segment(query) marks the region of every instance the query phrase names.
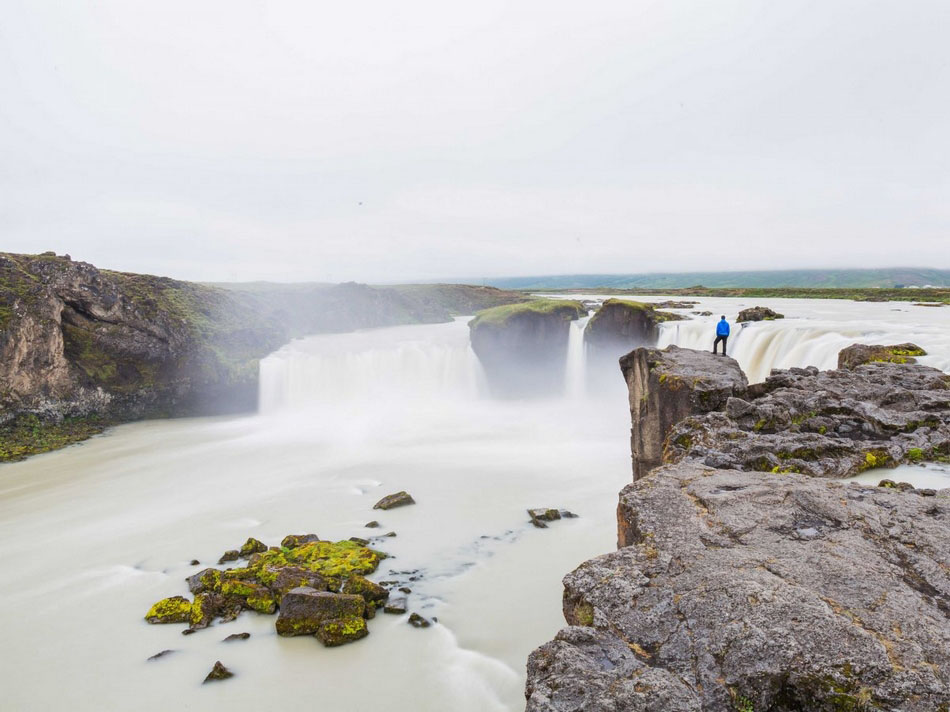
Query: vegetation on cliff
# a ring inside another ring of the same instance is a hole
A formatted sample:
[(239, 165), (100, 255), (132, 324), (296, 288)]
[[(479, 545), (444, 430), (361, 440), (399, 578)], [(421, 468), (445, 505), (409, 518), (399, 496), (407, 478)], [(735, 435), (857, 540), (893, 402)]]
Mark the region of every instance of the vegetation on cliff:
[(525, 316), (538, 315), (556, 316), (565, 321), (571, 321), (586, 315), (586, 311), (580, 302), (566, 300), (544, 299), (537, 299), (530, 301), (499, 306), (479, 312), (474, 319), (469, 322), (470, 327), (474, 331), (484, 326), (504, 326), (515, 320)]

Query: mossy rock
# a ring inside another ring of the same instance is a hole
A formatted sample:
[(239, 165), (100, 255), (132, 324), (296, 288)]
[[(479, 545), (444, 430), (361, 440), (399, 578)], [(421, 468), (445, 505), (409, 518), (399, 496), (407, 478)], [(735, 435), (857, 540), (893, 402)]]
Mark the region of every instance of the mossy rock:
[(360, 595), (365, 600), (367, 604), (376, 604), (381, 603), (387, 600), (389, 596), (389, 592), (386, 588), (359, 575), (355, 575), (347, 578), (343, 583), (341, 590), (342, 593)]
[(301, 587), (290, 591), (281, 599), (280, 610), (275, 626), (278, 634), (284, 636), (314, 635), (318, 633), (325, 622), (355, 618), (364, 619), (365, 603), (362, 596), (334, 593)]
[(916, 357), (924, 356), (928, 353), (922, 348), (912, 343), (905, 343), (896, 345), (875, 345), (855, 344), (840, 351), (838, 357), (838, 368), (853, 369), (864, 364), (883, 363), (910, 364), (916, 363)]
[(520, 319), (541, 316), (553, 317), (566, 321), (573, 321), (586, 315), (586, 311), (581, 303), (576, 301), (548, 299), (539, 299), (531, 301), (504, 305), (481, 311), (468, 324), (473, 333), (482, 328), (503, 328)]
[(159, 601), (153, 605), (145, 616), (145, 620), (151, 624), (185, 623), (189, 623), (191, 619), (192, 607), (192, 603), (182, 596), (173, 596)]
[(350, 616), (344, 618), (328, 620), (321, 623), (314, 635), (327, 647), (333, 647), (356, 641), (365, 637), (369, 634), (366, 621), (363, 617)]

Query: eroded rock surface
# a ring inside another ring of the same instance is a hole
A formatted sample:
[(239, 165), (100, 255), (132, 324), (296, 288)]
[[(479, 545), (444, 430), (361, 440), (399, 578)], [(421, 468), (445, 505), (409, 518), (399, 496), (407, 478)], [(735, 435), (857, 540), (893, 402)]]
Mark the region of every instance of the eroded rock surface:
[(730, 397), (720, 411), (688, 417), (670, 429), (665, 445), (664, 462), (693, 459), (712, 467), (746, 469), (776, 472), (798, 472), (821, 477), (847, 477), (875, 467), (892, 467), (902, 463), (941, 459), (950, 456), (950, 376), (928, 366), (875, 363), (846, 370), (820, 372), (813, 368), (776, 371), (763, 383), (752, 387), (747, 397)]
[(664, 443), (673, 426), (688, 416), (705, 413), (722, 408), (730, 397), (745, 394), (748, 384), (745, 376), (734, 359), (693, 350), (670, 346), (663, 350), (639, 348), (620, 359), (620, 366), (628, 387), (632, 427), (631, 440), (634, 479), (638, 479), (663, 462)]
[(587, 562), (565, 578), (564, 611), (570, 627), (530, 656), (527, 691), (529, 712), (580, 710), (736, 710), (738, 701), (747, 701), (750, 709), (779, 712), (867, 709), (917, 711), (946, 709), (950, 702), (950, 576), (950, 490), (930, 499), (893, 490), (800, 476), (710, 469), (692, 462), (662, 468), (622, 490), (619, 512), (621, 550)]

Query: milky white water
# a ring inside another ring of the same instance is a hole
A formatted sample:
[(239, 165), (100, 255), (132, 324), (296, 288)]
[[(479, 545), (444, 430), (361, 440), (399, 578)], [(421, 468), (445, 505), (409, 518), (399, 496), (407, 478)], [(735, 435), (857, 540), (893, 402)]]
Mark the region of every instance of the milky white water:
[[(394, 328), (297, 340), (261, 363), (262, 414), (252, 417), (156, 421), (122, 426), (83, 444), (14, 464), (0, 465), (0, 629), (5, 635), (0, 680), (3, 710), (166, 710), (170, 708), (250, 710), (313, 706), (333, 711), (522, 710), (525, 661), (528, 653), (562, 626), (560, 578), (584, 559), (614, 548), (616, 492), (629, 480), (629, 418), (618, 368), (616, 391), (593, 400), (585, 396), (582, 325), (571, 326), (566, 397), (532, 402), (497, 402), (486, 398), (463, 319), (451, 324)], [(271, 617), (245, 613), (236, 621), (183, 637), (180, 626), (148, 626), (141, 618), (152, 602), (165, 596), (185, 593), (190, 558), (208, 564), (252, 535), (271, 545), (288, 533), (314, 532), (327, 539), (372, 535), (362, 525), (374, 518), (399, 535), (378, 545), (396, 558), (384, 561), (375, 579), (386, 579), (390, 570), (422, 569), (410, 599), (411, 609), (440, 619), (431, 629), (415, 630), (400, 616), (377, 615), (366, 640), (329, 650), (311, 638), (279, 639)], [(925, 363), (950, 368), (950, 309), (830, 301), (756, 300), (788, 315), (791, 319), (736, 329), (729, 348), (756, 381), (774, 366), (833, 366), (838, 349), (855, 341), (887, 343), (912, 340), (931, 351)], [(709, 348), (713, 323), (721, 312), (733, 317), (745, 300), (703, 299), (696, 310), (712, 309), (716, 318), (663, 326), (662, 342)], [(525, 507), (562, 506), (582, 515), (539, 530), (526, 524)], [(402, 489), (412, 492), (418, 505), (383, 513), (370, 508), (381, 495)], [(199, 682), (219, 658), (237, 674), (232, 680), (204, 687)], [(909, 473), (950, 483), (942, 469), (906, 468)], [(226, 634), (252, 632), (247, 642), (221, 643)], [(166, 648), (177, 652), (151, 663), (146, 658)]]

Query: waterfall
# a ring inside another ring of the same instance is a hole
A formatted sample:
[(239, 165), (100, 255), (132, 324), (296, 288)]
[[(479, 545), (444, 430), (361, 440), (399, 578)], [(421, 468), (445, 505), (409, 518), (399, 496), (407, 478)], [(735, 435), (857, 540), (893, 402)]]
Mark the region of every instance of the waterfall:
[(443, 399), (471, 399), (479, 395), (481, 379), (481, 367), (469, 344), (466, 320), (458, 318), (454, 323), (377, 329), (344, 334), (323, 335), (298, 340), (260, 361), (260, 411), (265, 414), (286, 410), (344, 404), (389, 405), (396, 403), (415, 403)]
[(568, 397), (575, 398), (583, 397), (586, 391), (586, 349), (584, 339), (584, 330), (590, 316), (571, 322), (569, 335), (566, 370), (566, 386), (565, 391)]
[[(928, 349), (930, 355), (919, 360), (923, 363), (946, 370), (950, 365), (950, 344), (945, 331), (936, 324), (932, 326), (895, 319), (892, 314), (881, 310), (880, 318), (870, 319), (863, 313), (859, 319), (786, 319), (733, 325), (727, 353), (738, 361), (752, 383), (764, 381), (772, 369), (812, 366), (825, 370), (837, 368), (838, 351), (855, 343), (890, 344), (913, 341)], [(671, 344), (686, 348), (711, 350), (718, 316), (713, 316), (686, 321), (662, 323), (657, 346), (662, 348)]]

